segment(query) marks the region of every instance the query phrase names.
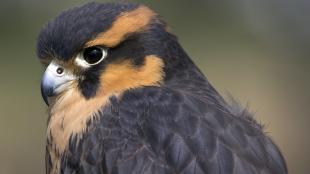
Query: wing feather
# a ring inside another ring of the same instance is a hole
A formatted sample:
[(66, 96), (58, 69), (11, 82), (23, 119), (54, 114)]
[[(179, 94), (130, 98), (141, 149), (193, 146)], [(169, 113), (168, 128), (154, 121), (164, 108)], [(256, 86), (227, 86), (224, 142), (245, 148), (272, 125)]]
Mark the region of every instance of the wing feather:
[(225, 106), (219, 107), (196, 96), (190, 96), (180, 92), (163, 88), (153, 87), (130, 91), (124, 94), (121, 100), (111, 97), (111, 105), (100, 112), (100, 120), (89, 122), (90, 128), (78, 145), (83, 153), (71, 152), (70, 155), (79, 154), (80, 163), (78, 167), (73, 169), (78, 173), (141, 174), (200, 174), (204, 173), (221, 174), (241, 173), (252, 174), (261, 173), (280, 174), (287, 173), (283, 158), (275, 145), (264, 133), (262, 129), (251, 120), (232, 114)]

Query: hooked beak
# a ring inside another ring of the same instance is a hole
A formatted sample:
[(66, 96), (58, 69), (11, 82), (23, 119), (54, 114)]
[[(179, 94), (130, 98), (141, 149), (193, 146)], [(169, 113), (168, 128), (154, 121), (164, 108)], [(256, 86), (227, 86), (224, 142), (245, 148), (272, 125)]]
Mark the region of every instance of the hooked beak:
[(75, 76), (65, 71), (65, 69), (61, 66), (55, 63), (56, 62), (51, 62), (47, 68), (43, 76), (41, 83), (41, 93), (44, 100), (47, 105), (49, 105), (49, 100), (48, 102), (49, 97), (51, 97), (55, 96), (63, 91), (69, 86), (69, 82), (70, 82), (76, 79)]

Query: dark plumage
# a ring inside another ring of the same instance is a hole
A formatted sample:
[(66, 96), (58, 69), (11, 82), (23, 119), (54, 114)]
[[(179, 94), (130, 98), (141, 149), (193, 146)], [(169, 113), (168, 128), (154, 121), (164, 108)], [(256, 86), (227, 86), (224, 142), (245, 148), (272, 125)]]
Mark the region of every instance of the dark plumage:
[(85, 43), (85, 42), (94, 37), (99, 33), (104, 31), (109, 28), (114, 20), (120, 13), (132, 10), (138, 6), (138, 4), (130, 3), (124, 3), (120, 4), (112, 3), (101, 4), (97, 3), (90, 3), (83, 6), (70, 9), (61, 13), (58, 17), (51, 21), (44, 27), (39, 36), (37, 47), (38, 47), (38, 56), (41, 58), (45, 58), (51, 56), (56, 58), (60, 58), (66, 60), (70, 59), (74, 54), (78, 52)]
[[(108, 48), (108, 55), (103, 61), (86, 69), (74, 67), (72, 71), (77, 77), (77, 93), (81, 93), (81, 97), (69, 98), (76, 95), (74, 93), (64, 99), (60, 98), (67, 95), (63, 92), (50, 106), (46, 161), (47, 173), (84, 174), (88, 173), (117, 174), (203, 174), (244, 174), (287, 174), (286, 164), (279, 150), (269, 137), (264, 133), (262, 128), (246, 110), (230, 106), (209, 83), (205, 77), (191, 60), (179, 44), (175, 36), (166, 30), (166, 24), (155, 15), (141, 15), (148, 23), (137, 30), (125, 33), (117, 45), (109, 46), (102, 44), (101, 46)], [(91, 3), (64, 12), (45, 26), (39, 36), (38, 43), (38, 56), (42, 59), (56, 59), (64, 67), (92, 40), (101, 41), (100, 33), (109, 32), (116, 22), (121, 20), (119, 16), (125, 13), (137, 10), (141, 5), (129, 3), (109, 3), (105, 4)], [(105, 96), (107, 100), (98, 109), (81, 116), (79, 114), (90, 108)], [(67, 114), (71, 116), (69, 122), (74, 126), (67, 129), (65, 121), (61, 121), (61, 127), (53, 126), (59, 116), (66, 121)], [(71, 102), (63, 109), (58, 109), (59, 105), (67, 100)], [(123, 70), (116, 67), (121, 67), (128, 69), (119, 77), (115, 77)], [(73, 109), (77, 109), (76, 115), (70, 115)], [(69, 138), (58, 139), (67, 135), (69, 129)], [(141, 9), (147, 14), (151, 14), (147, 9)], [(81, 129), (75, 130), (82, 124), (86, 124)], [(117, 78), (115, 82), (105, 80)], [(85, 121), (75, 120), (86, 117)], [(81, 106), (78, 100), (83, 100)], [(128, 24), (120, 22), (123, 26)], [(152, 16), (148, 22), (148, 16)]]

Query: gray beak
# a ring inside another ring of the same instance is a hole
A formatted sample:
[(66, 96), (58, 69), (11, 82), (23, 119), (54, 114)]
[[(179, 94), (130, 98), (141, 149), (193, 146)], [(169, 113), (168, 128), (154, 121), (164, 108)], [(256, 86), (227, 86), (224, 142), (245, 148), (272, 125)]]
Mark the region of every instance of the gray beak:
[(48, 102), (49, 97), (52, 97), (60, 93), (66, 89), (69, 85), (69, 81), (70, 82), (76, 79), (75, 76), (70, 73), (66, 72), (64, 68), (61, 66), (53, 62), (51, 62), (49, 66), (47, 68), (43, 76), (41, 83), (41, 94), (46, 104), (49, 105), (49, 100)]
[(55, 84), (52, 78), (50, 77), (49, 77), (48, 73), (44, 73), (41, 83), (41, 94), (43, 98), (43, 99), (47, 105), (49, 105), (48, 100), (48, 98), (53, 96), (54, 94), (55, 96), (54, 92)]

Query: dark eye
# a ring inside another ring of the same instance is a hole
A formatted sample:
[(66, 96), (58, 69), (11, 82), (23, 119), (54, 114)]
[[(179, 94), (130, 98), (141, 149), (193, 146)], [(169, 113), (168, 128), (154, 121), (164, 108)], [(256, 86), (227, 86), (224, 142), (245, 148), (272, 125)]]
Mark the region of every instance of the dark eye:
[(89, 47), (84, 49), (83, 53), (83, 57), (86, 62), (91, 65), (97, 64), (98, 63), (102, 61), (106, 55), (106, 50), (103, 49), (103, 48), (96, 46), (92, 46), (94, 47)]

